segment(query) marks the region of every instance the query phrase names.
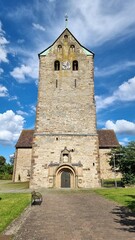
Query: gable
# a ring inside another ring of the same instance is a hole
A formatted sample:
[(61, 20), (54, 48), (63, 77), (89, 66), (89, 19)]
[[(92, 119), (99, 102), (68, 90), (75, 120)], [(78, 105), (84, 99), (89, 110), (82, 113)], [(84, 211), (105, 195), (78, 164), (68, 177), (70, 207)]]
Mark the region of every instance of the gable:
[(69, 30), (67, 27), (55, 41), (53, 44), (46, 49), (44, 50), (40, 53), (39, 52), (39, 57), (42, 56), (47, 56), (50, 52), (51, 54), (52, 49), (55, 45), (56, 44), (58, 43), (59, 44), (63, 38), (64, 36), (68, 35), (70, 38), (71, 42), (73, 42), (74, 44), (74, 42), (79, 46), (81, 51), (82, 51), (82, 53), (88, 56), (94, 56), (94, 53), (83, 46), (79, 43), (79, 42)]

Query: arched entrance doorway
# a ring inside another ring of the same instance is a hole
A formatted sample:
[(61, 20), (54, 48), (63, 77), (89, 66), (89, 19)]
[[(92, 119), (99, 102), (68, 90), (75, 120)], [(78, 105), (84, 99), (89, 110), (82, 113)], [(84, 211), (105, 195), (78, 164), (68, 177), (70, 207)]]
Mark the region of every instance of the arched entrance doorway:
[(67, 169), (66, 169), (62, 171), (61, 176), (61, 188), (70, 188), (70, 187), (71, 182), (70, 184), (71, 180), (70, 182), (71, 175), (70, 177), (71, 174), (69, 170)]
[(63, 165), (57, 169), (56, 174), (55, 182), (55, 186), (59, 188), (75, 188), (75, 171), (71, 166), (67, 165)]

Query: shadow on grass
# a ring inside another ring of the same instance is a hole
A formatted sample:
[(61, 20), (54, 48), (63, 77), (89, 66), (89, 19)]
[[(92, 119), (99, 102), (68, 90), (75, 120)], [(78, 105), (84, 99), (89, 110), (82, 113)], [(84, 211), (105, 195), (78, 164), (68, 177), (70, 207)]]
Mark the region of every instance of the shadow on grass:
[(129, 203), (127, 200), (127, 207), (133, 211), (134, 211), (135, 214), (135, 195), (125, 195), (131, 198), (132, 199)]
[(114, 209), (112, 213), (118, 216), (119, 218), (120, 219), (116, 219), (114, 220), (122, 225), (121, 231), (122, 230), (131, 232), (135, 232), (135, 196), (131, 195), (125, 195), (131, 197), (133, 200), (129, 202), (127, 200), (127, 208), (122, 206), (118, 206)]

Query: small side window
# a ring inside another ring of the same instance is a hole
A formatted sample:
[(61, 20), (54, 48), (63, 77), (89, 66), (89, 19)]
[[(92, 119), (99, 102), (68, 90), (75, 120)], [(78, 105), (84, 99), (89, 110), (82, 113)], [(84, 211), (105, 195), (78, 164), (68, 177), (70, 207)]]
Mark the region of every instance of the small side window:
[(58, 45), (58, 52), (61, 52), (62, 50), (62, 45)]
[(68, 39), (68, 35), (64, 35), (64, 39), (68, 40), (66, 39)]
[(78, 62), (79, 61), (75, 60), (74, 59), (72, 67), (73, 71), (77, 71), (78, 69)]
[(58, 86), (58, 80), (56, 78), (56, 89)]
[(55, 71), (59, 71), (60, 69), (60, 63), (57, 59), (54, 63), (54, 69)]
[(74, 85), (75, 83), (75, 89), (77, 86), (77, 82), (75, 78)]
[(70, 51), (73, 52), (75, 51), (75, 46), (73, 45), (70, 46)]

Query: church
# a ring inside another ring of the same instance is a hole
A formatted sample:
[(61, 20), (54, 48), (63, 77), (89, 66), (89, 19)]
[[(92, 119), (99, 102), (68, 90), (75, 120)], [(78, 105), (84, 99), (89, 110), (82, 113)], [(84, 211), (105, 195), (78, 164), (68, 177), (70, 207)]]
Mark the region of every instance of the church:
[(96, 108), (94, 96), (94, 53), (83, 46), (79, 42), (67, 28), (65, 29), (53, 44), (39, 54), (39, 74), (38, 97), (36, 112), (36, 117), (35, 128), (32, 130), (23, 130), (16, 145), (16, 149), (14, 165), (13, 182), (23, 181), (29, 181), (30, 188), (35, 189), (42, 187), (47, 188), (88, 188), (101, 187), (101, 179), (114, 178), (114, 173), (112, 172), (108, 162), (109, 158), (108, 153), (111, 149), (119, 146), (116, 136), (113, 130), (97, 130), (96, 121)]

